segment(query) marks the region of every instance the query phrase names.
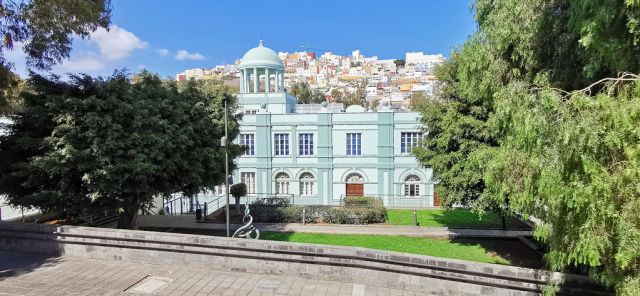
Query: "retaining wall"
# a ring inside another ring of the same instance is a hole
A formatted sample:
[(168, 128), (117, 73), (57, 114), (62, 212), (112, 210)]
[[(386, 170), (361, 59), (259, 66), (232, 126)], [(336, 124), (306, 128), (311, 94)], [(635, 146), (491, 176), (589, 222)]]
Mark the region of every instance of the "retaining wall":
[(357, 248), (217, 237), (140, 231), (0, 222), (0, 249), (11, 251), (27, 252), (57, 256), (67, 256), (109, 260), (120, 260), (154, 264), (182, 264), (209, 268), (217, 270), (284, 275), (326, 280), (335, 280), (442, 295), (538, 295), (548, 283), (560, 284), (560, 294), (575, 295), (605, 295), (610, 293), (592, 283), (587, 277), (523, 268), (374, 250)]

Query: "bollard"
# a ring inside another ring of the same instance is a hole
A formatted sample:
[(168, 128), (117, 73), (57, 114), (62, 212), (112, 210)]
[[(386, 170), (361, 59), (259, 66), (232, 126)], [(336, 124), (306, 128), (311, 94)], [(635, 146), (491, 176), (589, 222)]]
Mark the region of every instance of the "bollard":
[(417, 209), (414, 209), (413, 214), (413, 216), (414, 226), (418, 226), (417, 217)]
[(306, 225), (306, 208), (303, 208), (302, 217), (302, 224), (305, 225)]

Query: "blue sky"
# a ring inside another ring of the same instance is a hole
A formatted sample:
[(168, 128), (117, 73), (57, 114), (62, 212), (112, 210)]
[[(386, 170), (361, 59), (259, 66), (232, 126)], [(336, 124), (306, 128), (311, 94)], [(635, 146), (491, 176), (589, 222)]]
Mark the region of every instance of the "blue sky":
[[(266, 46), (278, 51), (302, 51), (302, 45), (346, 55), (359, 48), (365, 56), (376, 55), (380, 58), (403, 58), (406, 51), (421, 51), (432, 54), (439, 53), (448, 55), (452, 48), (460, 44), (475, 30), (475, 26), (469, 0), (361, 1), (215, 1), (202, 0), (182, 1), (152, 0), (113, 0), (112, 26), (108, 32), (103, 30), (93, 33), (90, 40), (75, 40), (71, 59), (54, 68), (54, 73), (81, 72), (92, 74), (110, 74), (114, 69), (125, 67), (134, 72), (141, 68), (167, 76), (174, 76), (185, 69), (199, 67), (211, 67), (219, 64), (232, 63), (257, 44), (262, 35)], [(23, 55), (19, 52), (8, 53), (9, 59), (15, 62), (17, 72), (24, 72)]]

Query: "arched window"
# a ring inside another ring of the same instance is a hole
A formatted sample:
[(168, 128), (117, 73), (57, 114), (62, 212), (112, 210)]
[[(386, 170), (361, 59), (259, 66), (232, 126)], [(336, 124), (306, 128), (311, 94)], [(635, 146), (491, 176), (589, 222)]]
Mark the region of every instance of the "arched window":
[(300, 195), (303, 196), (310, 196), (314, 194), (314, 186), (315, 180), (313, 175), (309, 173), (303, 173), (300, 178)]
[(276, 174), (275, 180), (275, 184), (276, 194), (288, 194), (289, 192), (289, 184), (290, 180), (289, 175), (283, 172)]
[(410, 175), (406, 177), (405, 182), (405, 196), (419, 196), (420, 194), (420, 179), (418, 176), (414, 175)]
[(364, 179), (363, 178), (360, 174), (356, 173), (350, 173), (346, 178), (346, 183), (351, 184), (356, 183), (354, 184), (364, 183)]

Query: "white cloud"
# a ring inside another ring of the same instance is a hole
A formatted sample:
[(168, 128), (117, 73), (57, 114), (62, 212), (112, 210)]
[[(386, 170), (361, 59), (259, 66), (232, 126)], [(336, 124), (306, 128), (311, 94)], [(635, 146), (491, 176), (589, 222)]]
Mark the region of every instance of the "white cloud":
[(116, 25), (112, 25), (108, 31), (103, 28), (99, 28), (90, 35), (90, 41), (94, 43), (98, 46), (102, 58), (106, 60), (120, 60), (130, 55), (134, 50), (148, 48), (148, 43), (141, 40), (132, 33)]
[(156, 51), (159, 55), (164, 56), (168, 56), (166, 55), (170, 54), (170, 51), (166, 49), (162, 48), (161, 49), (157, 49)]
[(95, 53), (90, 52), (78, 57), (75, 57), (67, 61), (60, 65), (60, 69), (66, 72), (81, 72), (86, 73), (95, 72), (101, 70), (106, 66), (106, 62), (104, 61), (102, 57), (96, 55)]
[(178, 60), (203, 60), (204, 58), (204, 56), (202, 54), (198, 53), (189, 53), (188, 51), (184, 50), (178, 50), (175, 58)]

